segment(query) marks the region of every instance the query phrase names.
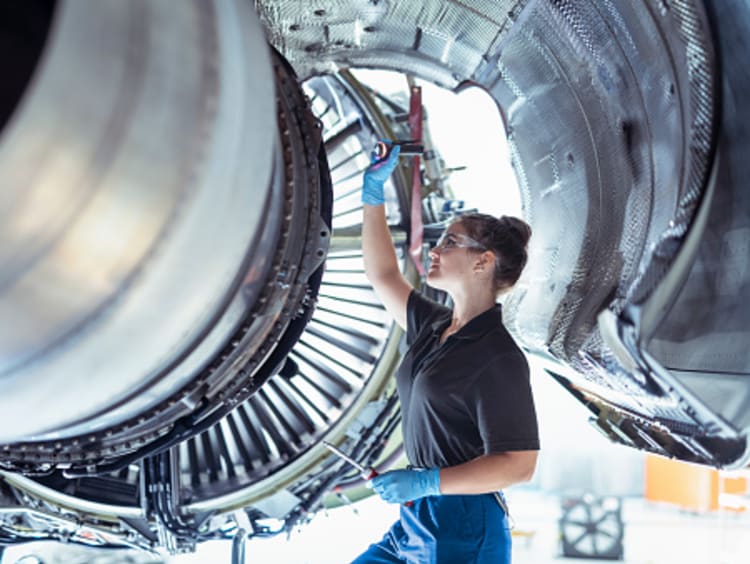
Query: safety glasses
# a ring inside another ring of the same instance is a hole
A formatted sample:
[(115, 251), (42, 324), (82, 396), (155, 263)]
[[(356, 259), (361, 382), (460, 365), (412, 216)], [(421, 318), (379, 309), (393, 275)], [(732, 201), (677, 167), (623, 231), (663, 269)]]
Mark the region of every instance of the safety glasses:
[(481, 250), (487, 250), (486, 246), (466, 235), (459, 233), (453, 233), (445, 231), (438, 240), (434, 248), (437, 250), (444, 250), (460, 248), (471, 248)]

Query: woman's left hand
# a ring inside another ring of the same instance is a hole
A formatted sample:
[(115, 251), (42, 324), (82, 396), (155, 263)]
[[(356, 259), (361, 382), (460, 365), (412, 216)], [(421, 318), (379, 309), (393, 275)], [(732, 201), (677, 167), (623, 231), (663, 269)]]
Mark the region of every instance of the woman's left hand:
[(371, 483), (373, 489), (379, 494), (382, 499), (390, 503), (403, 503), (427, 496), (440, 495), (440, 480), (439, 469), (431, 469), (427, 470), (395, 470), (386, 472), (372, 478)]

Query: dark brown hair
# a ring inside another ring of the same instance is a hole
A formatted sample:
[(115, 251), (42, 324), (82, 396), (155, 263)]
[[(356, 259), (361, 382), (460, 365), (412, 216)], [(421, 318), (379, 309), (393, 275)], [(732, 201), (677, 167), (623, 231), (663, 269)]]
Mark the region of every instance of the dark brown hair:
[(511, 288), (518, 280), (527, 262), (527, 245), (532, 233), (530, 226), (521, 219), (510, 216), (503, 216), (499, 218), (486, 214), (478, 213), (469, 213), (458, 217), (456, 221), (465, 229), (468, 236), (485, 246), (497, 255), (494, 275), (495, 291), (499, 292)]

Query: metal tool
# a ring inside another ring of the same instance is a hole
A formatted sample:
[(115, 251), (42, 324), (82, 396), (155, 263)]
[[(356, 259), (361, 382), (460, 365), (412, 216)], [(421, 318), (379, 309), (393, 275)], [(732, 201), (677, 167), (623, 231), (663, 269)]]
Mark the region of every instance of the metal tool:
[(373, 155), (378, 159), (383, 159), (388, 157), (393, 147), (397, 145), (400, 146), (399, 156), (413, 156), (422, 154), (424, 151), (424, 145), (420, 142), (416, 140), (403, 140), (399, 141), (392, 141), (388, 142), (382, 141), (378, 141), (373, 149)]
[[(360, 474), (365, 480), (369, 480), (378, 475), (378, 473), (373, 467), (366, 467), (355, 460), (333, 445), (326, 441), (322, 441), (322, 444), (328, 448), (332, 452), (358, 470)], [(408, 501), (403, 504), (408, 507), (413, 506), (413, 501)]]
[(369, 480), (378, 475), (378, 472), (372, 468), (366, 467), (356, 461), (335, 446), (325, 441), (321, 441), (326, 447), (343, 460), (347, 462), (358, 470), (360, 474), (365, 480)]

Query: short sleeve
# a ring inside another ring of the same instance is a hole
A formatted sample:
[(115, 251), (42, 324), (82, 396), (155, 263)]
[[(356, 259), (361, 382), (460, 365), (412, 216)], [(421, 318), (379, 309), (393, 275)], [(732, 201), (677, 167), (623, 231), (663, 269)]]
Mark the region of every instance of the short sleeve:
[(449, 313), (449, 309), (426, 297), (421, 294), (416, 290), (412, 288), (407, 301), (407, 344), (411, 345), (416, 337), (424, 328), (428, 324), (435, 320), (438, 315)]
[(535, 408), (530, 382), (528, 363), (522, 353), (495, 356), (485, 369), (479, 373), (468, 397), (468, 408), (474, 419), (481, 437), (485, 454), (524, 450), (539, 450), (538, 427)]

